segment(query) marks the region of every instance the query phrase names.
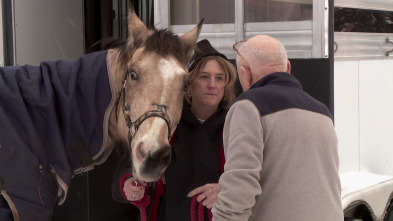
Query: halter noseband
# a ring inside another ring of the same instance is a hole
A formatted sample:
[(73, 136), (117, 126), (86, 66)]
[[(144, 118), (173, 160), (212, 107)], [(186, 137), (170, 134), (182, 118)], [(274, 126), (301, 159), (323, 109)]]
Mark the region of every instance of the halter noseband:
[(123, 113), (127, 125), (128, 129), (129, 127), (128, 138), (130, 144), (132, 140), (135, 136), (142, 122), (151, 117), (159, 117), (163, 119), (166, 123), (168, 127), (168, 140), (170, 139), (171, 135), (171, 124), (169, 116), (166, 113), (166, 105), (160, 104), (154, 104), (157, 106), (157, 110), (152, 110), (148, 111), (143, 114), (137, 119), (134, 121), (131, 120), (130, 115), (130, 107), (126, 105), (126, 81), (130, 71), (126, 71), (124, 79), (123, 78), (121, 93), (119, 98), (120, 100), (122, 96), (123, 98), (123, 102), (122, 107)]

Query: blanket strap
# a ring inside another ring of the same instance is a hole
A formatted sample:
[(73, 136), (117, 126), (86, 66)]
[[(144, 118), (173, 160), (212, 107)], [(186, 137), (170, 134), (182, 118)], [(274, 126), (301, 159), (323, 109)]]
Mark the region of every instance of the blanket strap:
[(76, 174), (79, 174), (90, 171), (90, 170), (94, 169), (94, 163), (92, 158), (90, 154), (90, 152), (86, 146), (81, 144), (82, 143), (77, 143), (72, 149), (81, 161), (81, 167), (73, 172)]

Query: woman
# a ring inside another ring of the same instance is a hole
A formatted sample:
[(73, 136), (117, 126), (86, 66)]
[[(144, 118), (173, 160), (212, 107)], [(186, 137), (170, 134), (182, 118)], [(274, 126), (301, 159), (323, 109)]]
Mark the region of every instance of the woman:
[[(150, 220), (171, 221), (186, 221), (190, 219), (203, 209), (206, 221), (209, 214), (208, 210), (201, 207), (198, 212), (196, 206), (191, 208), (197, 201), (209, 209), (217, 202), (217, 195), (220, 190), (218, 183), (219, 177), (223, 171), (224, 159), (222, 143), (222, 132), (226, 114), (235, 97), (234, 84), (236, 77), (236, 69), (225, 56), (212, 47), (209, 41), (205, 39), (197, 43), (197, 47), (193, 56), (190, 60), (188, 67), (190, 73), (189, 84), (186, 90), (185, 97), (181, 119), (171, 140), (173, 151), (171, 162), (166, 171), (163, 179), (155, 183), (154, 196), (151, 205)], [(146, 183), (135, 181), (131, 173), (123, 173), (120, 186), (123, 198), (113, 196), (118, 200), (126, 200), (140, 207), (145, 204), (148, 197)], [(165, 183), (165, 189), (161, 183)]]

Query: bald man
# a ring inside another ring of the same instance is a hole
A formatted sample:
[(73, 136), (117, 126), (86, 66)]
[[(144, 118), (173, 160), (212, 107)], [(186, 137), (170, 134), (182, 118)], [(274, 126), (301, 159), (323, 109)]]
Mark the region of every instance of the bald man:
[(244, 93), (240, 95), (227, 114), (223, 137), (226, 162), (225, 170), (219, 181), (221, 190), (218, 196), (218, 201), (213, 208), (213, 221), (231, 220), (236, 221), (250, 220), (267, 221), (344, 221), (340, 195), (341, 190), (338, 172), (339, 165), (336, 135), (331, 114), (326, 106), (313, 98), (302, 90), (302, 86), (296, 78), (290, 74), (291, 66), (285, 49), (279, 41), (269, 36), (258, 35), (241, 44), (235, 44), (234, 49), (237, 53), (236, 61), (239, 77)]

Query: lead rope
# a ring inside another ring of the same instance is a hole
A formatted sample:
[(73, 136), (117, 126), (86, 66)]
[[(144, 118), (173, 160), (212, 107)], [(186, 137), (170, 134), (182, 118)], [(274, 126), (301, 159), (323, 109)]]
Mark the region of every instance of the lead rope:
[(146, 207), (148, 206), (150, 202), (149, 198), (145, 197), (139, 201), (138, 202), (137, 204), (133, 204), (139, 209), (141, 220), (142, 221), (147, 221), (146, 211)]
[(141, 221), (147, 221), (147, 219), (145, 207), (141, 208), (142, 207), (139, 207), (141, 219)]
[(191, 221), (197, 221), (197, 216), (195, 206), (196, 208), (197, 200), (197, 196), (193, 196), (191, 202), (190, 215), (191, 213)]
[[(145, 194), (143, 198), (140, 200), (133, 203), (139, 210), (140, 212), (141, 221), (147, 221), (146, 211), (146, 207), (150, 204), (150, 198), (149, 196)], [(134, 181), (136, 182), (132, 182), (132, 185), (138, 186), (138, 181)], [(147, 186), (146, 189), (147, 191)]]
[(139, 203), (135, 204), (134, 205), (138, 208), (140, 213), (141, 221), (147, 221), (146, 211), (146, 207), (148, 206), (150, 202), (149, 198), (144, 197), (144, 198), (137, 202)]
[[(191, 221), (204, 221), (204, 207), (201, 201), (199, 204), (198, 207), (198, 212), (196, 211), (197, 203), (197, 196), (193, 196), (191, 200), (191, 206), (190, 211), (191, 217)], [(212, 221), (212, 216), (211, 209), (208, 209), (208, 220), (211, 221)]]
[(204, 221), (204, 207), (202, 203), (202, 200), (199, 204), (198, 209), (198, 215), (199, 221)]

